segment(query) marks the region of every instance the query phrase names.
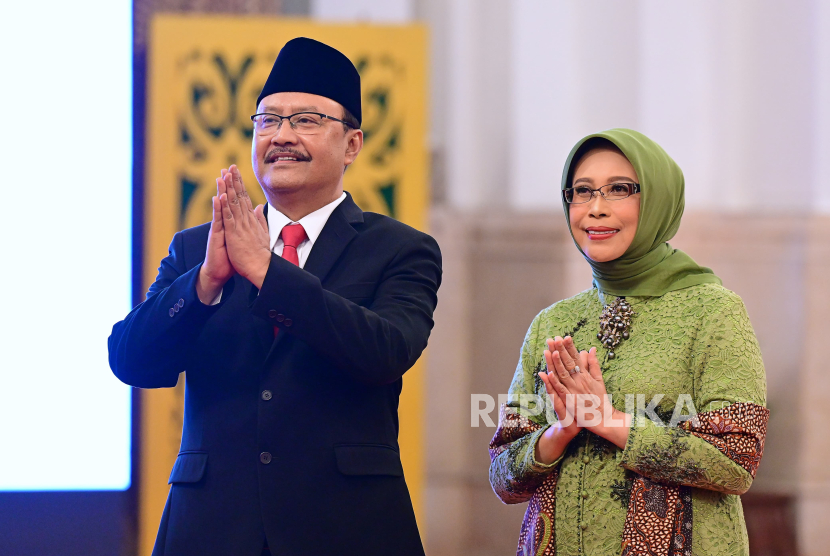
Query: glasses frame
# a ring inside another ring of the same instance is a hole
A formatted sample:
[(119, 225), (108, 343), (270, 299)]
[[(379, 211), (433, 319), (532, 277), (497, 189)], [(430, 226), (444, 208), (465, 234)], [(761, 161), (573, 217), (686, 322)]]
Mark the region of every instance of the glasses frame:
[(327, 119), (342, 123), (352, 129), (357, 129), (351, 124), (343, 120), (323, 113), (308, 111), (304, 111), (284, 116), (272, 113), (256, 113), (250, 117), (254, 125), (254, 130), (256, 133), (256, 122), (255, 118), (258, 116), (270, 116), (280, 118), (280, 121), (276, 128), (275, 133), (279, 131), (281, 128), (283, 120), (288, 120), (292, 131), (302, 134), (302, 132), (297, 132), (295, 125), (291, 122), (291, 118), (298, 115), (307, 114), (316, 115), (322, 117), (324, 121)]
[[(576, 189), (573, 187), (562, 190), (563, 199), (568, 204), (585, 204), (593, 201), (596, 194), (599, 193), (604, 200), (611, 202), (623, 200), (633, 195), (641, 192), (641, 187), (639, 183), (633, 182), (613, 182), (600, 187), (596, 189), (588, 187), (591, 192), (591, 197), (589, 200), (576, 202), (568, 201), (567, 193)], [(617, 199), (609, 199), (602, 190), (605, 188), (616, 185), (624, 185), (630, 185), (634, 186), (632, 192), (625, 197)]]

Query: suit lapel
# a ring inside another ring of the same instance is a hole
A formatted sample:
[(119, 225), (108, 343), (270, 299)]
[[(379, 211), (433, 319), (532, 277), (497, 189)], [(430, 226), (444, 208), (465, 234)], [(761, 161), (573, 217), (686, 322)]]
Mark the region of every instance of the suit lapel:
[[(353, 200), (348, 192), (346, 197), (333, 211), (313, 246), (303, 269), (318, 277), (322, 282), (349, 243), (358, 235), (352, 224), (363, 223), (363, 213)], [(274, 337), (273, 326), (267, 322), (267, 327), (260, 324), (257, 329), (258, 336), (268, 352), (267, 359), (273, 354), (276, 347), (287, 333), (283, 332)], [(258, 293), (257, 289), (251, 284), (251, 294), (250, 302), (252, 303)], [(268, 204), (265, 204), (265, 214), (267, 219)]]
[(353, 224), (363, 222), (363, 213), (347, 192), (347, 196), (332, 213), (322, 231), (313, 246), (310, 254), (304, 266), (305, 270), (313, 274), (323, 281), (339, 258), (346, 247), (359, 233), (354, 229)]

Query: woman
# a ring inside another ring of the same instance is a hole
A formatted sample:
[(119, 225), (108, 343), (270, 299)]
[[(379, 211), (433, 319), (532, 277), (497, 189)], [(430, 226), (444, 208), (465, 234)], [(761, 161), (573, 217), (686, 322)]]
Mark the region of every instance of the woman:
[(544, 309), (531, 323), (491, 448), (490, 482), (504, 503), (529, 502), (519, 539), (519, 555), (748, 555), (747, 537), (739, 496), (750, 487), (762, 455), (767, 421), (765, 376), (760, 351), (742, 301), (711, 272), (666, 243), (677, 231), (684, 206), (684, 180), (680, 168), (655, 142), (632, 130), (616, 129), (584, 137), (571, 151), (562, 176), (563, 204), (573, 239), (593, 270), (594, 287)]

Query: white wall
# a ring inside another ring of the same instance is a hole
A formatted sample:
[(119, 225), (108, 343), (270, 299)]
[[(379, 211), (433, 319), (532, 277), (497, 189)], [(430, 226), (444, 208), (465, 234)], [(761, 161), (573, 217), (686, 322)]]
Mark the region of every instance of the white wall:
[(325, 21), (361, 21), (383, 24), (408, 23), (413, 17), (414, 9), (413, 0), (311, 0), (309, 4), (310, 17)]
[(431, 140), (443, 163), (436, 180), (445, 186), (448, 205), (463, 210), (508, 206), (519, 211), (559, 209), (558, 186), (565, 157), (574, 143), (585, 134), (612, 127), (633, 127), (658, 141), (682, 166), (687, 180), (687, 209), (737, 212), (748, 210), (830, 213), (830, 5), (825, 0), (697, 0), (693, 2), (666, 2), (659, 0), (587, 0), (564, 2), (541, 0), (310, 0), (310, 14), (320, 20), (404, 23), (418, 18), (429, 24), (431, 36)]
[(728, 286), (745, 295), (767, 362), (770, 405), (775, 406), (767, 453), (754, 491), (786, 492), (797, 496), (799, 540), (803, 554), (828, 554), (826, 520), (830, 514), (823, 421), (800, 422), (799, 405), (816, 411), (800, 388), (819, 397), (827, 393), (804, 369), (817, 374), (824, 356), (820, 343), (806, 341), (807, 333), (817, 334), (816, 281), (828, 282), (818, 253), (826, 235), (830, 203), (830, 2), (823, 0), (700, 0), (669, 3), (661, 0), (512, 0), (418, 0), (416, 13), (431, 25), (433, 57), (433, 147), (442, 153), (445, 212), (493, 220), (505, 216), (518, 223), (534, 211), (560, 217), (559, 189), (563, 162), (574, 143), (585, 134), (613, 127), (633, 127), (654, 138), (678, 161), (686, 176), (687, 221), (677, 244), (697, 245), (701, 261), (711, 256), (723, 237), (732, 248), (723, 251), (715, 270), (729, 278)]
[(559, 206), (558, 199), (549, 189), (557, 187), (565, 157), (576, 140), (591, 132), (618, 126), (634, 127), (655, 139), (679, 162), (687, 178), (687, 208), (713, 210), (829, 210), (830, 182), (817, 179), (814, 159), (828, 142), (828, 112), (819, 99), (827, 97), (830, 50), (826, 36), (830, 29), (828, 7), (817, 0), (794, 0), (789, 2), (704, 0), (680, 3), (651, 0), (556, 2), (518, 0), (515, 5), (512, 29), (506, 32), (512, 37), (510, 109), (516, 114), (539, 110), (540, 117), (514, 117), (509, 188), (512, 207), (529, 210)]
[(814, 110), (813, 119), (815, 130), (812, 154), (814, 162), (812, 207), (815, 211), (830, 215), (830, 2), (816, 0), (813, 7), (810, 33), (815, 47), (812, 69), (815, 81), (812, 103)]

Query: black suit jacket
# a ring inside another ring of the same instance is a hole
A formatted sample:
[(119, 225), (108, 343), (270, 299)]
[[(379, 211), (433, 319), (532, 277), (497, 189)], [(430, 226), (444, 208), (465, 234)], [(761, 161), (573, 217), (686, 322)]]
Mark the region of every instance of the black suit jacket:
[[(273, 254), (261, 291), (238, 275), (225, 284), (220, 304), (206, 307), (197, 297), (195, 285), (205, 255), (209, 223), (177, 233), (144, 302), (113, 327), (109, 342), (110, 367), (121, 381), (140, 388), (174, 387), (181, 372), (186, 371), (184, 428), (181, 449), (170, 477), (171, 486), (153, 555), (258, 556), (266, 538), (274, 555), (423, 555), (423, 551), (399, 456), (397, 409), (403, 374), (414, 364), (426, 346), (441, 278), (441, 257), (433, 238), (387, 217), (361, 211), (349, 196), (333, 211), (302, 269)], [(281, 329), (274, 340), (274, 325)]]

